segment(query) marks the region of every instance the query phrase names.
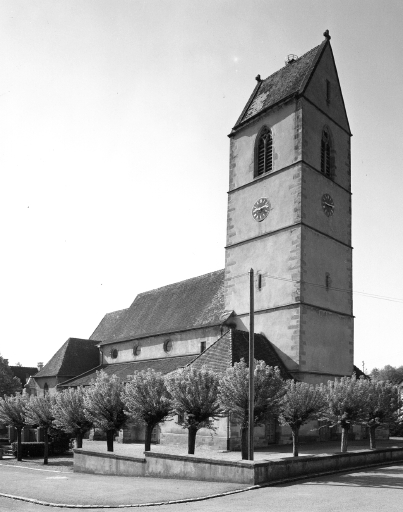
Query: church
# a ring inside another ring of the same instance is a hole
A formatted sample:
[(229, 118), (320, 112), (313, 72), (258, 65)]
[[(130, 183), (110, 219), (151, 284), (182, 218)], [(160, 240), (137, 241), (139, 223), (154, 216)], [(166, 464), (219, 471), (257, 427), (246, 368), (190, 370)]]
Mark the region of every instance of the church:
[[(71, 337), (35, 376), (37, 392), (88, 385), (98, 369), (117, 375), (125, 382), (134, 371), (150, 368), (166, 374), (186, 366), (200, 367), (204, 364), (220, 373), (242, 358), (248, 359), (249, 313), (249, 269), (254, 269), (255, 331), (255, 357), (280, 368), (282, 376), (315, 384), (354, 373), (353, 348), (350, 128), (328, 32), (326, 30), (323, 42), (300, 57), (289, 55), (284, 67), (267, 78), (256, 77), (256, 84), (230, 134), (230, 151), (225, 268), (210, 273), (139, 294), (127, 309), (107, 313), (87, 341)], [(216, 435), (200, 430), (198, 442), (224, 449), (239, 447), (239, 428), (227, 417), (219, 420)], [(163, 425), (153, 436), (160, 443), (185, 443), (184, 431), (175, 421)], [(274, 421), (255, 430), (256, 445), (285, 441), (284, 434)], [(134, 428), (121, 431), (121, 442), (140, 440), (143, 433)]]

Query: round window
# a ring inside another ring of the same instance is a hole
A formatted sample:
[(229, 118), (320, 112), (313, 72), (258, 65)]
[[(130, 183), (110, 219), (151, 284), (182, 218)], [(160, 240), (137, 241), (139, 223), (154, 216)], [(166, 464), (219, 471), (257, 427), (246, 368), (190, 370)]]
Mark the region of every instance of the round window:
[(173, 345), (171, 340), (166, 340), (164, 344), (164, 349), (166, 353), (167, 351), (167, 353), (171, 351)]
[(136, 356), (140, 355), (141, 351), (141, 346), (139, 345), (135, 345), (133, 348), (133, 355)]
[(116, 359), (118, 355), (118, 351), (115, 347), (113, 350), (112, 348), (110, 353), (112, 358), (115, 359)]

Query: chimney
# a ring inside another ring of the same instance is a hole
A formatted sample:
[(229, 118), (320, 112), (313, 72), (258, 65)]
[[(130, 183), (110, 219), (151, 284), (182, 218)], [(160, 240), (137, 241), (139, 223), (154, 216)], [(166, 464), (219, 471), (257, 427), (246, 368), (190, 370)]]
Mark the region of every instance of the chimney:
[(38, 362), (37, 365), (38, 371), (41, 371), (43, 367), (43, 362)]

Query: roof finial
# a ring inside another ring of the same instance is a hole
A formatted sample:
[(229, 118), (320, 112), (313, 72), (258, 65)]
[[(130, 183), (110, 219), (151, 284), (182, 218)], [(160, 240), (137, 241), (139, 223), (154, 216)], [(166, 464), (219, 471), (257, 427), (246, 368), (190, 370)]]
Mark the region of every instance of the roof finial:
[(258, 74), (255, 78), (257, 82), (261, 82), (262, 80), (260, 74)]
[(323, 34), (325, 38), (329, 41), (331, 38), (330, 33), (329, 35), (329, 31), (327, 28)]

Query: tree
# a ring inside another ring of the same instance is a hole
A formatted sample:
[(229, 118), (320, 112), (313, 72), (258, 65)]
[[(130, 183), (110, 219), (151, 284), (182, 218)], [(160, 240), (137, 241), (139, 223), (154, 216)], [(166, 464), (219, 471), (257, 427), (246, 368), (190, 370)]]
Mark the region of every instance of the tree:
[(55, 400), (53, 405), (54, 425), (61, 430), (72, 435), (76, 438), (76, 448), (82, 448), (82, 442), (84, 434), (92, 427), (93, 423), (89, 420), (85, 414), (84, 405), (84, 401), (85, 391), (80, 387), (76, 389), (69, 388), (55, 395)]
[(398, 388), (389, 381), (366, 380), (362, 384), (365, 389), (367, 399), (363, 422), (365, 426), (369, 427), (370, 441), (370, 449), (376, 449), (376, 429), (383, 425), (396, 422), (397, 416), (397, 412), (399, 408), (399, 401)]
[(171, 397), (167, 389), (163, 375), (151, 369), (143, 371), (135, 372), (128, 384), (126, 386), (122, 396), (126, 411), (128, 415), (133, 421), (144, 423), (146, 428), (145, 443), (145, 451), (151, 450), (151, 438), (154, 427), (164, 421), (169, 416), (171, 409)]
[(167, 388), (172, 397), (172, 408), (173, 412), (184, 416), (182, 427), (188, 429), (188, 454), (194, 454), (196, 437), (198, 430), (204, 428), (215, 430), (213, 422), (217, 417), (220, 411), (218, 399), (218, 386), (219, 380), (217, 374), (203, 366), (200, 370), (190, 367), (186, 367), (175, 372), (166, 378), (166, 382)]
[(320, 411), (322, 411), (325, 405), (325, 397), (320, 387), (303, 382), (296, 382), (292, 380), (288, 380), (285, 384), (285, 388), (286, 394), (282, 397), (279, 408), (279, 422), (283, 425), (287, 425), (291, 428), (293, 441), (293, 456), (298, 456), (299, 434), (300, 427), (310, 421), (317, 418)]
[(367, 398), (364, 384), (365, 378), (357, 379), (354, 374), (352, 377), (343, 377), (334, 381), (329, 381), (327, 386), (321, 386), (327, 402), (327, 406), (322, 416), (333, 425), (340, 425), (342, 430), (341, 443), (341, 452), (346, 452), (348, 444), (348, 434), (352, 425), (362, 423), (365, 417)]
[(108, 376), (103, 370), (96, 372), (96, 378), (92, 380), (90, 385), (85, 391), (84, 401), (86, 414), (89, 421), (93, 422), (94, 426), (106, 432), (107, 440), (107, 451), (113, 452), (113, 444), (115, 432), (125, 425), (126, 417), (124, 411), (124, 404), (121, 397), (124, 389), (123, 384), (116, 375)]
[[(224, 409), (231, 412), (240, 423), (242, 459), (248, 459), (248, 436), (249, 414), (249, 369), (243, 358), (241, 361), (237, 363), (232, 367), (227, 369), (225, 374), (220, 380), (220, 394), (219, 399), (221, 404)], [(254, 378), (254, 417), (253, 424), (256, 425), (263, 423), (270, 415), (276, 413), (281, 399), (284, 393), (284, 381), (281, 377), (279, 369), (268, 366), (264, 361), (255, 361)]]
[(375, 368), (371, 371), (370, 376), (372, 380), (383, 381), (388, 381), (394, 384), (398, 384), (403, 381), (403, 366), (398, 367), (394, 367), (390, 365), (387, 365), (381, 369)]
[(25, 413), (26, 423), (35, 426), (43, 428), (44, 434), (44, 465), (48, 464), (49, 444), (49, 431), (53, 425), (54, 417), (53, 413), (54, 397), (47, 393), (45, 396), (41, 396), (31, 397), (26, 404)]
[(28, 400), (26, 395), (17, 394), (18, 395), (7, 397), (6, 395), (3, 400), (0, 396), (0, 422), (15, 428), (17, 431), (17, 460), (22, 461), (21, 438), (21, 432), (26, 423), (25, 416), (25, 409), (27, 401)]
[(21, 392), (22, 388), (21, 382), (19, 378), (15, 377), (11, 369), (8, 364), (8, 360), (3, 358), (0, 354), (0, 397), (3, 397), (5, 395), (13, 395), (17, 393)]

